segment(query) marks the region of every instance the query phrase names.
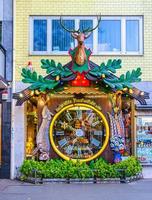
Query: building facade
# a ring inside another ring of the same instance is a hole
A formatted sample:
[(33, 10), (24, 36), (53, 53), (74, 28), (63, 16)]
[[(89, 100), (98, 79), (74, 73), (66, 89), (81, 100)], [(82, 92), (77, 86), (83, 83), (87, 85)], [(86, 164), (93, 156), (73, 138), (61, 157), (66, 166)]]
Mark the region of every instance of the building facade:
[[(80, 29), (89, 27), (91, 28), (95, 26), (97, 22), (97, 15), (101, 12), (101, 21), (98, 28), (93, 33), (86, 41), (86, 46), (90, 48), (92, 52), (92, 61), (99, 64), (109, 59), (120, 58), (123, 62), (123, 67), (120, 73), (124, 73), (124, 71), (130, 70), (137, 66), (142, 68), (142, 76), (143, 84), (141, 90), (146, 88), (145, 85), (150, 85), (152, 80), (151, 75), (151, 66), (152, 59), (151, 55), (152, 51), (152, 39), (151, 32), (152, 26), (151, 22), (152, 14), (152, 3), (150, 0), (144, 1), (129, 1), (112, 0), (104, 1), (95, 0), (79, 1), (51, 1), (33, 0), (32, 1), (16, 0), (14, 3), (14, 51), (13, 92), (15, 93), (23, 90), (26, 86), (21, 82), (21, 67), (29, 66), (43, 75), (45, 74), (40, 67), (40, 60), (45, 58), (66, 64), (69, 60), (68, 52), (69, 47), (74, 48), (76, 41), (72, 39), (69, 33), (63, 31), (59, 23), (61, 13), (64, 20), (64, 25), (69, 29)], [(28, 103), (24, 103), (21, 107), (15, 106), (16, 100), (13, 100), (12, 131), (11, 177), (13, 178), (16, 174), (16, 170), (22, 163), (26, 155), (27, 133), (27, 117)], [(143, 147), (143, 142), (139, 137), (137, 144), (134, 145), (134, 154), (144, 154), (137, 150), (136, 146)], [(149, 119), (145, 129), (151, 129), (151, 121)], [(148, 136), (149, 143), (145, 145), (151, 145), (151, 138)], [(33, 110), (29, 114), (34, 122), (34, 118), (32, 114)], [(140, 123), (144, 120), (137, 119)], [(134, 124), (136, 124), (136, 117), (134, 119)], [(136, 125), (134, 131), (136, 134)], [(150, 112), (148, 116), (152, 116)], [(133, 137), (137, 137), (135, 133)], [(139, 131), (140, 133), (143, 129)]]
[(10, 177), (10, 173), (11, 145), (11, 92), (12, 78), (13, 72), (12, 74), (13, 56), (13, 7), (12, 0), (4, 1), (5, 0), (0, 0), (0, 178), (8, 178)]

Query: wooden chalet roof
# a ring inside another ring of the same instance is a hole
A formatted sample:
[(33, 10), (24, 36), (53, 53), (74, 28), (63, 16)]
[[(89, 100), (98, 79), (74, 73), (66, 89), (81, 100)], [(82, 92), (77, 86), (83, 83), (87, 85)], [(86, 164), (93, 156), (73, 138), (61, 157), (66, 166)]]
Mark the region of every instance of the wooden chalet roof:
[[(64, 89), (63, 91), (57, 92), (57, 94), (77, 94), (90, 94), (92, 95), (97, 94), (102, 94), (102, 90), (97, 90), (93, 87), (70, 87), (69, 85), (68, 89)], [(31, 91), (28, 86), (27, 88), (19, 92), (13, 94), (13, 98), (16, 99), (17, 99), (16, 106), (18, 106), (22, 105), (22, 104), (33, 96), (33, 94), (31, 94)], [(135, 87), (132, 88), (133, 92), (131, 95), (129, 92), (123, 92), (123, 93), (128, 95), (131, 98), (133, 98), (140, 102), (141, 105), (146, 105), (146, 99), (149, 99), (149, 93), (145, 92), (143, 93), (145, 94), (141, 95), (141, 90)], [(65, 81), (67, 82), (75, 79), (76, 75), (74, 74), (68, 78), (60, 80)], [(91, 61), (90, 62), (90, 68), (92, 69), (98, 65)], [(72, 62), (70, 62), (63, 66), (64, 67), (68, 67), (70, 70)], [(49, 79), (53, 79), (50, 73), (44, 78)], [(111, 73), (108, 78), (111, 79), (115, 77), (117, 77)], [(111, 88), (111, 91), (115, 92), (116, 91)], [(90, 79), (90, 81), (96, 81), (95, 79), (93, 80)], [(85, 76), (89, 79), (87, 76), (87, 75)]]
[(68, 87), (68, 88), (60, 92), (57, 93), (60, 94), (65, 94), (63, 95), (72, 94), (82, 94), (95, 95), (99, 95), (103, 94), (103, 92), (98, 90), (97, 88), (89, 87)]

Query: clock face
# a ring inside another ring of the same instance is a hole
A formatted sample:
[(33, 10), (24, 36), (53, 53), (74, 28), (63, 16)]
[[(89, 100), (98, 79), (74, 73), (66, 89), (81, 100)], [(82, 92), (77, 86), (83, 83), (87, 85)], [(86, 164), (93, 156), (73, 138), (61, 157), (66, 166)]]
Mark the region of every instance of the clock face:
[(58, 112), (54, 117), (51, 124), (50, 131), (50, 137), (51, 143), (55, 151), (63, 158), (67, 160), (70, 159), (79, 159), (84, 161), (88, 161), (93, 159), (97, 157), (105, 148), (108, 142), (109, 136), (109, 128), (106, 119), (102, 113), (98, 110), (92, 106), (85, 104), (81, 104), (77, 103), (77, 104), (68, 105)]

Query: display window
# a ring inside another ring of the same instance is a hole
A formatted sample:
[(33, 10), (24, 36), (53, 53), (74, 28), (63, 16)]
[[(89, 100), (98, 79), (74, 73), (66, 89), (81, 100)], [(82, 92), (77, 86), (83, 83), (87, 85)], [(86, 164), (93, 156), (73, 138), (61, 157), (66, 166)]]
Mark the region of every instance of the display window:
[(131, 123), (131, 116), (132, 118), (131, 109), (131, 102), (128, 98), (124, 98), (126, 99), (123, 99), (122, 108), (122, 112), (124, 127), (125, 144), (125, 147), (126, 145), (124, 156), (128, 156), (132, 155), (132, 138)]
[[(61, 100), (55, 97), (55, 100), (50, 100), (47, 95), (42, 94), (38, 97), (34, 97), (27, 101), (27, 110), (26, 114), (27, 122), (26, 147), (26, 158), (34, 157), (39, 160), (46, 160), (50, 158), (60, 157), (66, 160), (70, 160), (71, 159), (76, 160), (89, 161), (96, 158), (101, 155), (104, 150), (105, 152), (107, 146), (109, 142), (110, 134), (112, 134), (111, 130), (115, 130), (115, 127), (117, 127), (116, 131), (121, 130), (121, 135), (124, 139), (125, 147), (122, 152), (124, 156), (128, 156), (132, 155), (131, 122), (131, 102), (129, 99), (125, 101), (123, 99), (121, 107), (122, 111), (110, 116), (114, 117), (113, 118), (114, 128), (112, 128), (108, 121), (107, 112), (103, 111), (104, 110), (94, 102), (88, 103), (86, 99), (84, 102), (74, 102), (70, 100), (66, 101)], [(58, 104), (55, 103), (58, 101)]]
[(140, 163), (147, 164), (152, 164), (152, 116), (138, 116), (137, 119), (136, 131), (137, 139), (136, 138), (137, 145), (136, 143), (137, 149), (137, 153), (138, 159), (142, 162)]
[(36, 106), (29, 101), (27, 103), (27, 128), (26, 145), (26, 157), (31, 157), (34, 149), (36, 145), (36, 141), (37, 129), (37, 111)]

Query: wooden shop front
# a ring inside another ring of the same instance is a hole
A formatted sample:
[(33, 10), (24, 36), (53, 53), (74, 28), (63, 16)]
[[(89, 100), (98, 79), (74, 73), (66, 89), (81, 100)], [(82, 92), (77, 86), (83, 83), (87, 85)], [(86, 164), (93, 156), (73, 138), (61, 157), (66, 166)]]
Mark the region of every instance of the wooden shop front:
[[(133, 132), (132, 128), (133, 118), (132, 106), (133, 103), (131, 99), (127, 97), (122, 97), (120, 93), (111, 94), (105, 94), (94, 88), (88, 88), (70, 87), (63, 91), (53, 95), (47, 94), (34, 95), (27, 103), (27, 138), (26, 149), (27, 157), (33, 156), (33, 149), (34, 151), (34, 155), (38, 155), (40, 160), (44, 160), (50, 158), (61, 157), (67, 160), (70, 159), (80, 159), (86, 161), (92, 160), (99, 156), (103, 157), (107, 160), (111, 162), (113, 161), (113, 152), (110, 147), (109, 142), (112, 135), (119, 134), (125, 138), (125, 151), (122, 143), (121, 153), (128, 156), (133, 154)], [(117, 110), (115, 115), (110, 113), (114, 113), (113, 106)]]

